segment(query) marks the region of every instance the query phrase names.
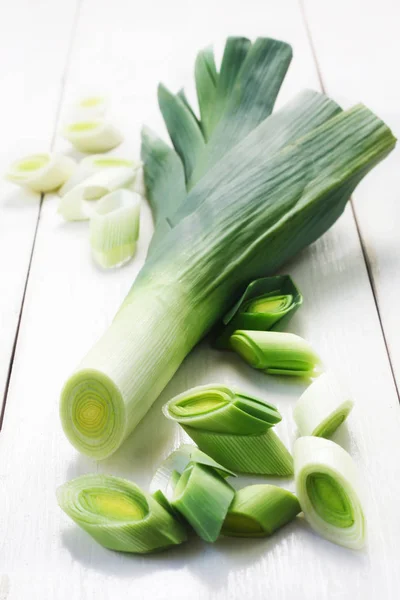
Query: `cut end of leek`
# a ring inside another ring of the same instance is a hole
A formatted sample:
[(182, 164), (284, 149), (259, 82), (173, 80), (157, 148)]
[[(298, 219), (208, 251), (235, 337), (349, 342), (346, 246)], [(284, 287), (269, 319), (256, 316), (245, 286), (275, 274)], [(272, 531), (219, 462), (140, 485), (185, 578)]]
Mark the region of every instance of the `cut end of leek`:
[(63, 134), (66, 139), (71, 142), (74, 147), (79, 151), (85, 153), (100, 153), (109, 151), (116, 147), (123, 141), (123, 137), (119, 130), (110, 123), (102, 119), (93, 119), (89, 120), (82, 120), (73, 122), (64, 127)]
[(233, 349), (247, 362), (254, 368), (262, 370), (271, 375), (279, 375), (309, 377), (315, 376), (319, 371), (320, 359), (310, 345), (303, 339), (295, 334), (279, 332), (238, 330), (230, 337), (230, 343)]
[(364, 546), (366, 533), (365, 519), (358, 491), (358, 476), (355, 465), (350, 455), (342, 448), (332, 441), (316, 437), (301, 437), (295, 443), (294, 452), (295, 475), (297, 495), (306, 519), (314, 530), (327, 539), (337, 544), (354, 549), (359, 549)]
[(293, 411), (293, 415), (301, 436), (309, 436), (330, 437), (345, 420), (351, 411), (354, 404), (337, 380), (329, 373), (324, 373), (317, 378), (307, 389), (299, 399)]
[(66, 483), (57, 490), (57, 497), (60, 507), (81, 527), (103, 546), (109, 549), (125, 552), (140, 553), (146, 553), (164, 549), (173, 545), (179, 544), (186, 540), (186, 532), (179, 522), (154, 499), (150, 495), (145, 493), (135, 484), (120, 478), (102, 475), (86, 475)]
[(66, 156), (48, 153), (30, 155), (20, 159), (11, 164), (5, 176), (10, 181), (39, 193), (46, 193), (58, 189), (72, 174), (76, 168), (76, 164), (74, 160)]
[(272, 535), (276, 531), (291, 521), (302, 511), (295, 495), (285, 489), (271, 485), (251, 485), (237, 491), (224, 522), (221, 533), (226, 536), (239, 537), (264, 537)]
[(83, 97), (76, 101), (73, 106), (73, 112), (83, 118), (92, 117), (90, 118), (98, 117), (102, 117), (106, 112), (109, 104), (108, 100), (105, 96), (97, 94), (91, 94)]
[(104, 268), (118, 267), (129, 261), (134, 255), (139, 232), (140, 214), (140, 195), (124, 190), (118, 190), (106, 196), (99, 201), (92, 215), (90, 222), (90, 243), (94, 260), (100, 266)]

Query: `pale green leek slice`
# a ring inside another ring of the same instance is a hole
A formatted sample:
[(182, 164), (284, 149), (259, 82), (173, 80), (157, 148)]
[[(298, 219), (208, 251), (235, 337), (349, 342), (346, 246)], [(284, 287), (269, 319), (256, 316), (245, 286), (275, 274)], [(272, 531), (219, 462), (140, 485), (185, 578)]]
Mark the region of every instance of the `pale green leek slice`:
[(232, 487), (212, 468), (196, 463), (190, 463), (183, 472), (176, 485), (173, 498), (171, 504), (173, 508), (179, 511), (202, 539), (208, 542), (214, 542), (218, 536), (235, 493)]
[(270, 536), (277, 530), (293, 520), (301, 511), (299, 503), (295, 495), (285, 489), (271, 485), (251, 485), (237, 491), (225, 519), (221, 532), (224, 536), (241, 537), (263, 537)]
[(129, 261), (134, 255), (139, 234), (140, 214), (140, 205), (141, 199), (138, 194), (125, 190), (120, 189), (103, 197), (97, 204), (90, 219), (90, 243), (93, 257), (96, 263), (105, 268), (118, 267)]
[(83, 119), (103, 117), (107, 111), (109, 103), (107, 97), (103, 95), (97, 94), (90, 94), (92, 95), (87, 95), (80, 98), (73, 104), (72, 109), (73, 114)]
[(85, 475), (64, 484), (57, 491), (57, 497), (59, 505), (73, 520), (96, 540), (101, 545), (112, 550), (136, 553), (147, 553), (163, 549), (186, 541), (187, 537), (184, 527), (150, 495), (144, 492), (136, 484), (120, 478), (103, 475)]
[(354, 404), (342, 386), (332, 374), (328, 373), (323, 373), (309, 386), (299, 399), (294, 407), (293, 416), (301, 436), (309, 436), (330, 437), (345, 420), (352, 409)]
[(11, 164), (5, 176), (9, 180), (21, 186), (26, 187), (36, 192), (45, 193), (58, 189), (72, 175), (76, 168), (76, 163), (72, 158), (59, 154), (45, 153), (40, 154), (30, 155), (17, 160)]
[(320, 359), (310, 345), (302, 338), (294, 334), (281, 332), (238, 330), (230, 338), (231, 347), (247, 362), (253, 367), (272, 375), (279, 375), (311, 377), (318, 373), (320, 365)]
[(365, 518), (360, 498), (358, 475), (352, 458), (343, 448), (329, 440), (312, 436), (299, 438), (295, 443), (294, 450), (295, 478), (297, 495), (303, 512), (306, 519), (314, 530), (327, 539), (337, 544), (354, 549), (359, 549), (365, 544), (366, 528)]
[(63, 128), (63, 136), (79, 151), (85, 153), (102, 153), (111, 150), (121, 144), (123, 137), (119, 130), (111, 123), (103, 119), (94, 119), (87, 120), (81, 120), (70, 123)]

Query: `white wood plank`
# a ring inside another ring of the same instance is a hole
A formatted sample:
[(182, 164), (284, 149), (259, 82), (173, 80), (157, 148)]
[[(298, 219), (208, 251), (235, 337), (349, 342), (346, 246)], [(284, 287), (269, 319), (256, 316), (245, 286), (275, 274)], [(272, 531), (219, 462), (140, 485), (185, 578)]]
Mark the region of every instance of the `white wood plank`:
[[(398, 60), (400, 53), (400, 39), (398, 34), (400, 21), (400, 5), (397, 0), (367, 1), (360, 0), (327, 2), (322, 3), (317, 0), (305, 0), (306, 13), (324, 83), (328, 93), (333, 95), (346, 106), (360, 101), (366, 104), (388, 123), (396, 135), (400, 136), (400, 89)], [(400, 318), (398, 307), (400, 260), (400, 215), (399, 204), (400, 172), (398, 167), (400, 156), (399, 146), (384, 164), (371, 174), (354, 195), (354, 207), (369, 265), (384, 330), (398, 386), (400, 389)]]
[(30, 194), (3, 180), (2, 176), (11, 161), (26, 154), (49, 151), (54, 130), (63, 72), (66, 62), (77, 2), (76, 0), (58, 6), (51, 0), (32, 2), (28, 0), (15, 0), (4, 5), (0, 22), (0, 34), (2, 53), (0, 64), (0, 79), (2, 84), (0, 126), (1, 136), (0, 157), (0, 270), (2, 281), (2, 292), (0, 296), (0, 412), (7, 380), (9, 368), (38, 215), (40, 200), (39, 194)]
[[(142, 263), (151, 228), (148, 210), (144, 212), (139, 252), (134, 262), (120, 271), (105, 273), (94, 268), (89, 257), (86, 224), (64, 225), (57, 218), (55, 201), (49, 200), (43, 208), (10, 387), (6, 419), (0, 439), (2, 492), (0, 496), (0, 571), (8, 599), (103, 600), (122, 597), (187, 600), (282, 599), (311, 600), (365, 598), (396, 599), (399, 582), (395, 550), (400, 531), (397, 501), (400, 485), (394, 474), (400, 457), (398, 438), (400, 415), (379, 324), (351, 212), (347, 212), (333, 230), (289, 266), (305, 296), (305, 304), (293, 323), (293, 330), (307, 337), (320, 351), (328, 365), (350, 381), (358, 405), (338, 438), (353, 454), (365, 478), (370, 537), (367, 551), (356, 554), (319, 539), (299, 520), (269, 540), (258, 541), (222, 540), (210, 547), (196, 540), (171, 552), (143, 558), (114, 554), (101, 548), (70, 522), (55, 505), (54, 487), (75, 476), (95, 470), (126, 476), (146, 486), (156, 465), (181, 440), (181, 434), (160, 413), (161, 402), (187, 387), (212, 380), (236, 384), (277, 403), (285, 418), (280, 430), (283, 438), (291, 447), (295, 431), (290, 411), (303, 386), (297, 382), (287, 383), (255, 372), (230, 355), (214, 352), (204, 344), (193, 352), (133, 436), (115, 456), (99, 464), (77, 454), (63, 436), (58, 415), (58, 397), (63, 380), (109, 322)], [(318, 85), (314, 64), (296, 2), (239, 1), (219, 2), (205, 0), (195, 13), (192, 4), (181, 0), (134, 5), (130, 0), (116, 0), (111, 4), (97, 0), (86, 0), (81, 14), (66, 91), (67, 101), (79, 94), (83, 87), (103, 86), (111, 95), (127, 136), (125, 151), (134, 152), (138, 149), (138, 130), (143, 121), (157, 129), (160, 125), (154, 92), (160, 78), (173, 87), (190, 82), (195, 51), (214, 39), (221, 43), (227, 34), (271, 35), (291, 41), (296, 57), (282, 94), (282, 101), (302, 87)]]

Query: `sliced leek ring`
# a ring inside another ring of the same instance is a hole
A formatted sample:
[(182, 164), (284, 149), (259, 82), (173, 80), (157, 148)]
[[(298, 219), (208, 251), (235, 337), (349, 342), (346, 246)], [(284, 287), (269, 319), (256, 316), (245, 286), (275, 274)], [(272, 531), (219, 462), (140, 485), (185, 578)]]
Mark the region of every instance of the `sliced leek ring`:
[(26, 187), (36, 192), (45, 193), (56, 190), (70, 178), (76, 168), (76, 162), (71, 158), (63, 155), (50, 153), (43, 153), (41, 154), (29, 155), (17, 160), (11, 164), (5, 176), (9, 180), (21, 186)]
[(100, 153), (109, 151), (121, 144), (123, 140), (123, 136), (115, 126), (103, 119), (95, 118), (87, 120), (81, 120), (70, 123), (64, 127), (63, 132), (64, 137), (79, 151), (85, 153)]

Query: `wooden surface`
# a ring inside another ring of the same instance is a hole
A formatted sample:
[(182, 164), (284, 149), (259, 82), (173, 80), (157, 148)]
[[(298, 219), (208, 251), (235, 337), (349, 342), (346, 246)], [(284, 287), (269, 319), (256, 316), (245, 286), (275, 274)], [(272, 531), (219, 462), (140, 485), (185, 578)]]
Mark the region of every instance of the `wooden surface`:
[[(400, 459), (400, 414), (393, 372), (400, 378), (400, 328), (397, 305), (399, 249), (399, 154), (398, 150), (357, 189), (353, 203), (332, 230), (288, 266), (306, 300), (292, 323), (292, 330), (308, 338), (320, 352), (327, 366), (349, 382), (357, 406), (335, 438), (354, 456), (364, 479), (369, 538), (366, 550), (355, 554), (316, 537), (300, 518), (269, 540), (222, 540), (210, 547), (197, 540), (170, 552), (145, 558), (115, 554), (101, 548), (62, 514), (55, 501), (55, 487), (74, 476), (95, 471), (125, 476), (146, 487), (156, 466), (181, 440), (183, 435), (161, 416), (160, 407), (166, 399), (190, 386), (215, 380), (239, 385), (276, 403), (285, 417), (278, 430), (291, 447), (296, 433), (291, 408), (304, 386), (260, 375), (232, 356), (210, 350), (204, 342), (190, 356), (128, 442), (110, 459), (97, 463), (77, 454), (62, 434), (58, 413), (58, 398), (63, 381), (108, 324), (144, 260), (152, 228), (149, 210), (144, 206), (139, 251), (133, 262), (116, 272), (102, 272), (90, 262), (87, 223), (63, 224), (57, 214), (55, 196), (45, 197), (39, 217), (39, 200), (3, 183), (0, 194), (0, 270), (2, 277), (0, 351), (0, 394), (5, 390), (6, 401), (0, 446), (0, 600), (105, 600), (114, 598), (197, 600), (253, 599), (304, 600), (397, 599), (399, 595), (398, 542), (400, 535), (398, 463)], [(247, 2), (204, 0), (201, 4), (178, 0), (137, 3), (130, 0), (17, 0), (1, 7), (0, 36), (5, 50), (0, 61), (2, 92), (0, 167), (4, 170), (9, 160), (27, 151), (70, 149), (57, 133), (70, 103), (85, 92), (97, 90), (107, 93), (127, 140), (117, 153), (138, 155), (140, 126), (143, 122), (162, 132), (155, 91), (160, 79), (174, 90), (184, 84), (193, 98), (192, 68), (196, 50), (213, 41), (220, 52), (226, 35), (267, 35), (287, 40), (293, 45), (294, 59), (277, 104), (281, 104), (302, 87), (323, 88), (344, 106), (364, 101), (400, 133), (400, 91), (398, 69), (400, 11), (397, 2), (328, 1), (251, 0)], [(292, 489), (293, 481), (281, 483)], [(239, 486), (250, 480), (240, 477)]]

